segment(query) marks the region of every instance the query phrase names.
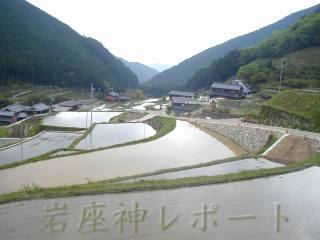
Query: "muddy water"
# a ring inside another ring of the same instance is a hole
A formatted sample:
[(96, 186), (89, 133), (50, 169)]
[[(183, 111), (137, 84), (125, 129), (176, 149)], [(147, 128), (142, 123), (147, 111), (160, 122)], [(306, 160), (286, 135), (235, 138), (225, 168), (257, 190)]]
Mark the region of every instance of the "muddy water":
[[(44, 118), (43, 123), (45, 125), (64, 127), (73, 127), (84, 128), (89, 127), (91, 120), (91, 113), (89, 112), (61, 112), (54, 115), (48, 116)], [(122, 113), (120, 112), (92, 112), (92, 123), (97, 123), (108, 122), (111, 118), (120, 114)]]
[(120, 124), (97, 124), (94, 128), (92, 132), (88, 134), (86, 138), (81, 141), (75, 148), (82, 149), (92, 149), (96, 148), (109, 146), (142, 139), (147, 138), (155, 134), (156, 132), (152, 127), (147, 124), (143, 123), (124, 123)]
[[(23, 240), (44, 240), (59, 239), (64, 240), (119, 239), (160, 240), (164, 239), (203, 240), (211, 239), (230, 240), (319, 240), (320, 232), (319, 224), (320, 212), (320, 167), (313, 167), (305, 170), (284, 175), (239, 182), (168, 190), (114, 194), (108, 194), (63, 198), (35, 200), (0, 205), (0, 227), (1, 239)], [(122, 233), (119, 224), (113, 224), (117, 219), (116, 210), (126, 214), (133, 209), (134, 201), (138, 204), (138, 213), (145, 212), (145, 218), (137, 221), (137, 233), (134, 232), (134, 224), (125, 220)], [(96, 202), (98, 219), (97, 229), (92, 231), (91, 221), (85, 221), (83, 227), (79, 231), (79, 225), (84, 217), (83, 212), (86, 208), (89, 213), (93, 213), (92, 202)], [(52, 215), (54, 222), (65, 223), (65, 231), (50, 233), (50, 228), (45, 227)], [(56, 203), (58, 208), (65, 204), (65, 211), (56, 211), (49, 213), (45, 211), (46, 207), (53, 208)], [(159, 224), (160, 219), (165, 220), (163, 226), (168, 226), (164, 231)], [(160, 205), (164, 207), (164, 218), (161, 218)], [(280, 205), (280, 211), (276, 214), (276, 203)], [(211, 214), (212, 204), (218, 208)], [(251, 216), (252, 218), (244, 219), (234, 217)], [(205, 218), (207, 225), (203, 221), (204, 212), (208, 213)], [(203, 210), (202, 206), (207, 206), (207, 211)], [(59, 212), (66, 215), (54, 215)], [(194, 227), (190, 224), (196, 220)], [(194, 214), (199, 211), (199, 215)]]
[(35, 183), (41, 186), (55, 186), (85, 183), (89, 180), (93, 181), (137, 174), (149, 172), (161, 169), (177, 167), (196, 164), (235, 156), (234, 152), (222, 143), (209, 135), (190, 124), (183, 121), (177, 121), (177, 126), (172, 132), (154, 141), (133, 145), (93, 152), (79, 155), (69, 156), (23, 165), (15, 168), (0, 171), (0, 193), (14, 191), (23, 184), (27, 184)]
[(279, 167), (284, 165), (269, 161), (265, 159), (259, 159), (249, 158), (251, 159), (246, 159), (235, 161), (223, 163), (220, 164), (203, 167), (186, 170), (167, 173), (163, 174), (155, 175), (147, 177), (138, 178), (125, 182), (129, 182), (143, 180), (169, 179), (178, 178), (190, 177), (203, 176), (209, 176), (225, 174), (231, 173), (235, 173), (247, 170), (254, 170), (270, 168)]
[(32, 139), (28, 141), (23, 142), (22, 145), (18, 144), (12, 147), (7, 148), (3, 150), (0, 150), (0, 165), (24, 160), (41, 155), (45, 153), (56, 149), (68, 147), (72, 142), (75, 139), (82, 135), (77, 133), (53, 132), (45, 132), (39, 136)]

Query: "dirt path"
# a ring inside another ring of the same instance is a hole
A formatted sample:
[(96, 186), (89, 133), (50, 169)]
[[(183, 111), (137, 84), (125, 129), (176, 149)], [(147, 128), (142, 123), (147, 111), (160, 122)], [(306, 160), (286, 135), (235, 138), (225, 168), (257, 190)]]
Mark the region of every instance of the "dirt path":
[(302, 137), (294, 136), (290, 135), (286, 137), (280, 142), (271, 150), (264, 156), (269, 159), (280, 163), (287, 164), (304, 160), (310, 157), (314, 154), (314, 152), (310, 143), (309, 140), (306, 139)]

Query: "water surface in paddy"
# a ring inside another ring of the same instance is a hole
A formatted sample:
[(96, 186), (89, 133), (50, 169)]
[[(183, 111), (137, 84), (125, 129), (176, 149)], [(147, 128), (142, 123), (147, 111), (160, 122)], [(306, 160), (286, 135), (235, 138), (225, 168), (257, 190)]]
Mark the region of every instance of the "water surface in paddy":
[(138, 174), (154, 171), (167, 168), (172, 168), (196, 164), (235, 156), (235, 153), (226, 145), (185, 121), (177, 121), (176, 127), (173, 131), (158, 139), (150, 142), (99, 151), (71, 156), (66, 156), (59, 158), (23, 165), (16, 168), (7, 169), (0, 171), (0, 192), (13, 191), (19, 188), (22, 184), (35, 183), (45, 187), (54, 186), (76, 184), (89, 182), (87, 180), (94, 181)]
[(141, 102), (142, 103), (136, 106), (132, 107), (133, 110), (143, 111), (146, 110), (147, 105), (148, 106), (154, 106), (158, 105), (155, 103), (160, 100), (155, 98), (152, 98), (145, 100)]
[(263, 159), (258, 159), (251, 158), (247, 159), (240, 160), (227, 162), (204, 167), (195, 168), (191, 169), (161, 174), (146, 177), (136, 178), (125, 182), (130, 182), (144, 180), (172, 179), (177, 178), (191, 177), (204, 176), (209, 176), (225, 174), (231, 173), (235, 173), (247, 170), (254, 170), (270, 168), (280, 167), (284, 165), (276, 163)]
[(22, 148), (20, 143), (12, 147), (7, 148), (3, 150), (0, 150), (0, 163), (1, 165), (18, 161), (26, 160), (27, 159), (38, 156), (53, 150), (67, 147), (71, 144), (73, 140), (81, 135), (77, 133), (53, 132), (46, 132), (28, 141), (22, 142)]
[(20, 139), (14, 138), (0, 138), (0, 148), (4, 146), (5, 146), (16, 143), (20, 141)]
[[(43, 119), (43, 124), (46, 125), (64, 127), (70, 127), (85, 128), (90, 126), (91, 118), (91, 112), (60, 112), (56, 114), (48, 116)], [(120, 112), (92, 112), (92, 123), (96, 123), (109, 122), (110, 118), (111, 118), (120, 114), (122, 113)]]
[[(18, 240), (51, 239), (58, 239), (57, 234), (61, 240), (98, 239), (115, 239), (136, 239), (144, 240), (183, 239), (189, 239), (206, 240), (210, 239), (229, 240), (319, 240), (320, 232), (319, 224), (320, 210), (320, 167), (313, 167), (300, 171), (282, 175), (229, 183), (217, 184), (195, 187), (190, 187), (166, 190), (144, 191), (116, 194), (109, 193), (85, 196), (65, 197), (50, 199), (40, 199), (2, 205), (0, 209), (0, 230), (2, 239)], [(79, 219), (85, 206), (92, 206), (92, 202), (103, 204), (98, 210), (106, 220), (103, 225), (97, 227), (106, 227), (108, 231), (93, 231), (84, 233), (76, 230), (79, 225)], [(120, 210), (132, 209), (134, 202), (138, 203), (139, 209), (147, 209), (146, 218), (138, 224), (138, 233), (135, 237), (131, 223), (126, 222), (123, 233), (119, 229), (119, 225), (112, 225), (116, 218), (113, 213)], [(64, 233), (60, 233), (51, 234), (42, 230), (47, 222), (45, 209), (47, 206), (54, 207), (56, 203), (60, 206), (65, 203), (67, 216), (57, 217), (68, 224)], [(166, 224), (177, 216), (177, 220), (166, 230), (161, 229), (159, 224), (160, 214), (160, 205), (165, 207), (165, 218)], [(196, 212), (204, 213), (204, 205), (210, 212), (213, 204), (218, 207), (216, 212), (207, 214), (207, 227), (205, 232), (201, 229), (203, 225), (202, 218), (203, 214), (195, 215)], [(198, 222), (195, 228), (190, 225), (196, 218)], [(231, 216), (240, 218), (232, 220)], [(245, 218), (250, 215), (254, 218)], [(284, 221), (286, 216), (289, 221)]]
[(147, 138), (155, 134), (156, 132), (152, 127), (147, 124), (143, 123), (123, 123), (119, 124), (98, 124), (94, 127), (93, 131), (86, 136), (86, 138), (81, 141), (75, 148), (82, 149), (92, 149), (96, 148), (109, 146), (142, 139)]

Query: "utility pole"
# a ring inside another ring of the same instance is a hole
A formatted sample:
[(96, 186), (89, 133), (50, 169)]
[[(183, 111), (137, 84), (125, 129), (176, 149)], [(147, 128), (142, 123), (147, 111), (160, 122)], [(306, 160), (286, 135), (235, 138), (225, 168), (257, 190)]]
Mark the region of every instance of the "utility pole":
[[(94, 96), (93, 95), (94, 90), (93, 85), (93, 83), (91, 83), (91, 98), (92, 100)], [(92, 114), (93, 104), (92, 102), (91, 113), (91, 115), (90, 128), (92, 124)]]
[(248, 96), (246, 93), (245, 98), (245, 114), (247, 120), (247, 100), (248, 102), (247, 96)]
[(93, 83), (91, 83), (91, 85), (90, 90), (91, 94), (90, 98), (93, 99), (93, 91), (94, 93)]
[(18, 125), (18, 130), (21, 130), (19, 131), (20, 133), (20, 143), (21, 157), (21, 161), (25, 160), (24, 159), (23, 152), (23, 136), (25, 128), (23, 124), (19, 124), (21, 125)]
[(284, 65), (283, 61), (283, 57), (281, 60), (281, 62), (280, 75), (279, 84), (279, 88), (278, 92), (280, 93), (281, 91), (282, 77)]

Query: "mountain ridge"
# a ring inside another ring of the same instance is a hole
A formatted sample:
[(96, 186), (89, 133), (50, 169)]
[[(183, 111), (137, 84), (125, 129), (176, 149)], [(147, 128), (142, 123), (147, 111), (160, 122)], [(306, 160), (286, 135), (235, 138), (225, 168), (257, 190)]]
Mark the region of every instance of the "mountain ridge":
[(117, 58), (121, 60), (122, 64), (123, 63), (133, 72), (137, 75), (138, 78), (140, 83), (142, 83), (150, 79), (154, 76), (159, 73), (157, 70), (139, 62), (134, 62), (128, 61), (120, 57)]
[(148, 81), (144, 86), (145, 89), (153, 94), (160, 95), (173, 88), (181, 89), (185, 89), (185, 85), (189, 79), (193, 76), (196, 71), (210, 66), (213, 60), (223, 56), (233, 49), (238, 48), (242, 48), (254, 45), (271, 35), (275, 31), (282, 30), (297, 22), (301, 18), (320, 9), (320, 3), (314, 6), (291, 14), (272, 24), (266, 26), (257, 30), (231, 39), (225, 42), (212, 47), (205, 50), (181, 62), (177, 65), (160, 73)]
[(0, 7), (0, 83), (6, 84), (14, 80), (31, 83), (39, 85), (53, 85), (76, 88), (83, 87), (89, 87), (92, 81), (96, 88), (133, 88), (138, 86), (138, 80), (135, 74), (131, 71), (119, 60), (114, 57), (101, 43), (94, 39), (82, 36), (66, 24), (24, 0), (0, 0)]
[(252, 86), (259, 88), (263, 85), (268, 88), (277, 88), (279, 83), (280, 68), (281, 68), (282, 82), (284, 86), (291, 87), (320, 87), (320, 53), (319, 49), (320, 43), (320, 11), (303, 18), (293, 25), (281, 31), (276, 32), (256, 45), (241, 49), (236, 49), (232, 50), (223, 57), (213, 61), (210, 67), (197, 71), (193, 77), (188, 81), (187, 86), (193, 89), (208, 88), (214, 81), (223, 82), (235, 76), (245, 81)]

